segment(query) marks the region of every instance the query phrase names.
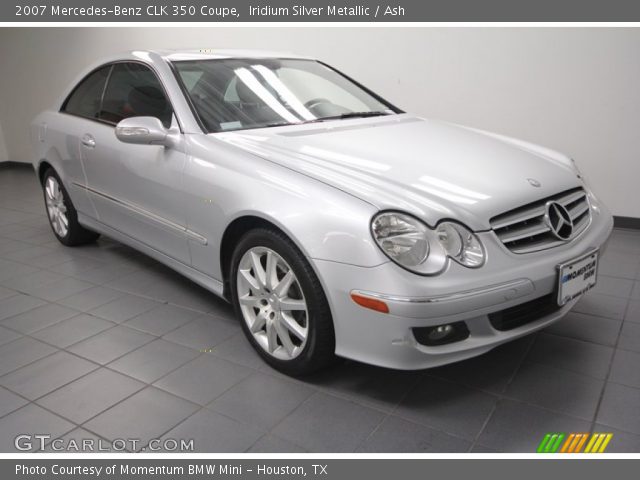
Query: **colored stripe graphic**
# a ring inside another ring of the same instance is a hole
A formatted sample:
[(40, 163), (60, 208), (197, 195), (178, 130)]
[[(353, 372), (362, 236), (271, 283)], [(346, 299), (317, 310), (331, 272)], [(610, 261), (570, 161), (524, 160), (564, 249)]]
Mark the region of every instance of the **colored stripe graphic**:
[(543, 453), (545, 452), (545, 448), (551, 436), (551, 434), (546, 434), (543, 438), (539, 445), (537, 449), (537, 453)]
[(572, 453), (580, 453), (583, 447), (589, 436), (589, 434), (584, 432), (581, 436), (580, 440), (576, 446)]
[(568, 437), (561, 450), (560, 453), (567, 453), (569, 447), (575, 438), (576, 434), (575, 433), (571, 433)]
[(587, 446), (585, 449), (585, 453), (603, 453), (606, 448), (612, 437), (612, 433), (594, 433)]
[(537, 453), (603, 453), (606, 449), (613, 436), (613, 433), (594, 433), (590, 435), (588, 432), (578, 433), (573, 432), (569, 434), (561, 433), (548, 433), (544, 436), (537, 449)]
[(565, 436), (565, 433), (554, 433), (552, 434), (546, 434), (545, 436), (539, 445), (536, 453), (555, 453), (558, 449), (561, 443)]
[(558, 434), (554, 444), (553, 445), (550, 449), (549, 453), (556, 453), (556, 452), (560, 446), (561, 443), (565, 436), (565, 434), (563, 433), (559, 433), (561, 434)]
[(602, 444), (598, 453), (603, 453), (611, 440), (613, 436), (613, 434), (611, 433), (607, 433), (605, 439)]
[(593, 434), (590, 440), (585, 449), (585, 453), (591, 453), (592, 447), (594, 447), (599, 437), (599, 435), (597, 434)]

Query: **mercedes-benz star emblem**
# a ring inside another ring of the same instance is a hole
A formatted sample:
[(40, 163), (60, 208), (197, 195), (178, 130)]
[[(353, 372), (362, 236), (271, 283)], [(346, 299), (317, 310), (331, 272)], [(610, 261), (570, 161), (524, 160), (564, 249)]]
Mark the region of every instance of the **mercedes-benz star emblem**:
[(548, 202), (546, 205), (545, 221), (547, 225), (551, 230), (551, 231), (559, 240), (568, 240), (572, 236), (574, 224), (568, 211), (563, 205), (556, 202)]
[(532, 178), (527, 178), (527, 180), (531, 186), (538, 188), (541, 187), (541, 183), (537, 180)]

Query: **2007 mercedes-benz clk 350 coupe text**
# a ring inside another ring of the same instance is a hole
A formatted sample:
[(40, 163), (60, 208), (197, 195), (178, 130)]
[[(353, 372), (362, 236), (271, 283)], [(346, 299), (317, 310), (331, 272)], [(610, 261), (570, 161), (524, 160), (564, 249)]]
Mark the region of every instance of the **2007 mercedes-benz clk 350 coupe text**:
[(144, 252), (233, 303), (248, 340), (266, 362), (293, 376), (309, 373), (341, 357), (397, 369), (419, 369), (463, 360), (559, 320), (596, 281), (598, 257), (612, 229), (612, 216), (587, 186), (573, 161), (560, 153), (512, 138), (407, 114), (330, 66), (312, 59), (256, 51), (197, 51), (136, 51), (103, 61), (82, 74), (51, 111), (42, 112), (33, 122), (34, 166), (41, 181), (50, 222), (56, 237), (65, 245), (80, 245), (104, 234)]

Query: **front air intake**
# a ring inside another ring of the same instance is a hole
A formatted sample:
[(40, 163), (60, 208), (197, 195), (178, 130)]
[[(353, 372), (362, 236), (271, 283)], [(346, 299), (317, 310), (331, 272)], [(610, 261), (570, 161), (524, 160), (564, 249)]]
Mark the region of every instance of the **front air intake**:
[(501, 331), (508, 331), (541, 319), (558, 311), (562, 308), (557, 303), (556, 294), (549, 294), (519, 305), (489, 314), (489, 320), (494, 329)]

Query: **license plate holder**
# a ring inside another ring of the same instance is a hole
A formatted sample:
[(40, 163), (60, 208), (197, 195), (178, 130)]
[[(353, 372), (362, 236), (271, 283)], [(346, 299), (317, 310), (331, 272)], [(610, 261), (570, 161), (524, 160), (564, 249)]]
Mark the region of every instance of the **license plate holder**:
[(557, 302), (559, 306), (563, 306), (574, 299), (582, 295), (594, 287), (597, 282), (597, 275), (599, 255), (599, 251), (597, 249), (565, 263), (558, 265), (558, 291)]

